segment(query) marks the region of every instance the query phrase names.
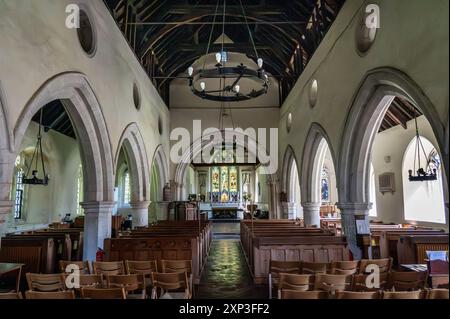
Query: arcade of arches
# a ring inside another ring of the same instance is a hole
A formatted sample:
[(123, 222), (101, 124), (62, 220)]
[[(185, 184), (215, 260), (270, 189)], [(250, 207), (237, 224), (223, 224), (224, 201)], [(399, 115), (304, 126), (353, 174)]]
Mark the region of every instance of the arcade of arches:
[[(196, 20), (205, 22), (202, 29), (188, 23), (167, 31), (159, 25), (125, 27), (120, 9), (132, 9), (134, 22), (140, 22), (150, 1), (78, 1), (90, 28), (84, 22), (80, 33), (63, 25), (69, 1), (3, 0), (0, 5), (0, 263), (27, 260), (31, 240), (42, 242), (45, 230), (53, 227), (55, 234), (81, 232), (82, 246), (71, 245), (71, 259), (95, 261), (101, 248), (106, 259), (145, 259), (155, 255), (130, 244), (138, 232), (150, 242), (151, 232), (202, 239), (204, 253), (180, 247), (166, 252), (160, 248), (165, 259), (190, 259), (198, 298), (269, 297), (256, 288), (266, 284), (271, 260), (325, 262), (393, 257), (393, 269), (401, 270), (403, 264), (425, 264), (423, 257), (402, 257), (407, 248), (392, 249), (392, 243), (382, 242), (390, 231), (402, 240), (411, 240), (412, 251), (429, 243), (448, 251), (449, 206), (448, 185), (449, 172), (448, 39), (448, 1), (438, 0), (435, 7), (421, 0), (378, 0), (382, 25), (376, 34), (360, 39), (366, 1), (335, 0), (305, 1), (248, 1), (248, 15), (255, 21), (281, 18), (289, 6), (304, 3), (302, 15), (287, 20), (317, 19), (314, 10), (327, 10), (331, 22), (318, 31), (314, 22), (306, 28), (276, 23), (272, 26), (252, 24), (250, 29), (270, 78), (267, 95), (240, 102), (218, 102), (202, 99), (192, 93), (185, 76), (189, 66), (214, 65), (214, 51), (205, 54), (211, 23), (216, 1), (204, 1), (200, 11), (192, 1), (172, 1), (180, 5), (161, 5), (159, 14), (149, 15), (147, 22), (156, 22), (168, 12), (180, 20), (212, 8), (212, 12)], [(245, 138), (276, 160), (278, 169), (271, 173), (260, 152), (236, 141), (208, 144), (205, 139), (191, 139), (189, 148), (178, 151), (180, 162), (173, 161), (179, 128), (188, 136), (197, 136), (193, 121), (201, 121), (202, 128), (217, 127), (219, 133), (226, 128), (277, 129), (276, 140), (263, 144), (260, 139)], [(257, 67), (257, 60), (250, 50), (250, 38), (241, 36), (239, 15), (226, 16), (235, 22), (211, 33), (211, 51), (223, 45), (227, 54), (224, 63)], [(419, 166), (436, 170), (436, 178), (425, 181), (410, 181), (409, 170), (416, 171)], [(333, 238), (314, 246), (298, 234), (316, 229)], [(254, 247), (242, 231), (278, 244)], [(33, 170), (42, 181), (48, 173), (48, 185), (29, 184)], [(211, 149), (209, 160), (193, 160), (207, 148)], [(237, 10), (239, 2), (229, 0), (230, 10)], [(242, 146), (246, 162), (240, 161), (238, 149)], [(267, 4), (274, 17), (261, 9)], [(58, 251), (54, 262), (64, 259)], [(243, 82), (241, 90), (248, 89), (249, 82)], [(426, 41), (416, 41), (425, 33)]]

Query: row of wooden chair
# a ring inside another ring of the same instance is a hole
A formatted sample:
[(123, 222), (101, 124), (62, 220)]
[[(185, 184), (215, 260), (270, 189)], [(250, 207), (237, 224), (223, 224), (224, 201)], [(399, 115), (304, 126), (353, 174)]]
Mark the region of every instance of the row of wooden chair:
[[(70, 274), (35, 274), (27, 273), (26, 275), (29, 288), (25, 295), (27, 299), (71, 299), (70, 295), (67, 291), (72, 291), (74, 296), (78, 296), (84, 299), (146, 299), (148, 286), (145, 274), (112, 275), (106, 274), (92, 275), (92, 274), (73, 276)], [(190, 299), (192, 295), (190, 290), (188, 276), (186, 272), (161, 273), (153, 272), (150, 274), (151, 282), (151, 299)], [(0, 298), (9, 296), (3, 295)], [(9, 297), (15, 296), (10, 294)]]
[(303, 291), (284, 289), (281, 293), (280, 298), (283, 299), (449, 299), (449, 289), (435, 289), (412, 291), (402, 291), (398, 292), (388, 291), (358, 292), (338, 291), (333, 295), (330, 292), (317, 290), (313, 291)]
[(88, 261), (60, 261), (59, 264), (61, 273), (70, 273), (75, 265), (78, 268), (81, 274), (109, 274), (113, 275), (134, 274), (149, 274), (152, 272), (160, 272), (164, 273), (185, 271), (190, 274), (192, 271), (192, 260), (161, 260), (161, 269), (160, 271), (156, 260), (140, 261), (134, 261), (126, 260), (124, 261), (100, 262), (93, 262), (92, 264)]
[[(279, 261), (271, 260), (269, 272), (269, 298), (272, 299), (273, 290), (278, 288), (281, 274), (298, 274), (305, 275), (301, 281), (316, 280), (309, 275), (329, 275), (320, 277), (323, 278), (333, 279), (335, 285), (343, 285), (345, 288), (339, 290), (355, 291), (392, 290), (416, 290), (426, 288), (427, 282), (427, 272), (391, 272), (392, 258), (386, 259), (351, 261), (341, 261), (328, 263), (314, 262), (290, 261)], [(379, 288), (373, 289), (367, 287), (366, 282), (369, 275), (375, 268), (379, 274)], [(299, 280), (293, 276), (291, 280)], [(314, 286), (311, 282), (309, 286)]]
[(92, 267), (89, 261), (78, 262), (64, 261), (60, 261), (60, 268), (62, 273), (70, 273), (74, 264), (80, 269), (80, 273), (91, 274), (116, 275), (135, 274), (144, 275), (149, 287), (153, 286), (154, 279), (150, 276), (153, 274), (160, 273), (186, 273), (188, 278), (189, 296), (192, 296), (194, 291), (193, 283), (192, 264), (192, 260), (161, 260), (159, 268), (156, 260), (140, 261), (134, 261), (127, 260), (123, 261), (103, 262), (93, 262)]
[[(321, 274), (301, 274), (283, 273), (279, 274), (278, 291), (278, 297), (281, 298), (282, 290), (311, 291), (325, 291), (333, 294), (337, 291), (372, 292), (381, 290), (400, 291), (416, 291), (426, 289), (426, 273), (410, 272), (392, 272), (387, 274), (380, 274), (378, 285), (372, 285), (370, 275), (359, 274), (351, 275)], [(369, 287), (368, 285), (366, 281), (369, 281)]]

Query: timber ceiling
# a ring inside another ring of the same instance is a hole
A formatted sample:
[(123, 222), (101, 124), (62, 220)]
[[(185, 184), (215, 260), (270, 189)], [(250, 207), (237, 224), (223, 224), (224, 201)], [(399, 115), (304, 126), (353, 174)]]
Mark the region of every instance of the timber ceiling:
[[(196, 60), (206, 53), (217, 4), (218, 10), (212, 41), (220, 37), (222, 33), (223, 5), (226, 1), (226, 27), (225, 34), (234, 41), (224, 46), (227, 51), (241, 53), (256, 61), (255, 55), (245, 22), (246, 15), (259, 57), (263, 58), (266, 71), (273, 75), (280, 84), (280, 104), (284, 101), (336, 17), (345, 0), (242, 0), (245, 16), (239, 0), (105, 0), (104, 1), (128, 42), (155, 85), (166, 104), (170, 106), (169, 89), (171, 80), (184, 72)], [(218, 45), (212, 45), (210, 52), (218, 51)]]

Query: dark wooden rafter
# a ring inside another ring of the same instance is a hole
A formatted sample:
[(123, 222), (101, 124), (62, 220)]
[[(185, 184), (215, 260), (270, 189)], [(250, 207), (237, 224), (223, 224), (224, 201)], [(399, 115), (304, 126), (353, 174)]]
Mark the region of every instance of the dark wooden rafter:
[(379, 132), (382, 132), (393, 127), (400, 125), (402, 128), (407, 129), (407, 123), (417, 117), (421, 116), (422, 112), (411, 103), (411, 102), (404, 98), (396, 97), (392, 102), (390, 106), (386, 112), (380, 127)]
[[(186, 71), (187, 67), (206, 53), (206, 49), (218, 0), (104, 0), (124, 35), (162, 96), (168, 96), (168, 87), (173, 78)], [(282, 95), (281, 104), (284, 100), (307, 64), (336, 17), (345, 0), (242, 0), (251, 32), (255, 41), (258, 56), (263, 58), (266, 71), (272, 74), (279, 82)], [(236, 43), (224, 45), (227, 51), (241, 53), (256, 61), (257, 57), (248, 34), (239, 0), (227, 0), (226, 20), (227, 24), (225, 33)], [(218, 14), (214, 28), (213, 41), (221, 35), (222, 9), (223, 0), (219, 0)], [(221, 46), (212, 45), (209, 52), (216, 52)], [(401, 117), (401, 115), (394, 113), (394, 117)]]

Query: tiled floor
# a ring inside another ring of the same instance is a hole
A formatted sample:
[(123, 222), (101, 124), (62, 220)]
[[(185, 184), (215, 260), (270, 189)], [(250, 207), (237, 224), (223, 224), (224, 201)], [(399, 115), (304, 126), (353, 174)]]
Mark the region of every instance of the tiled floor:
[[(195, 297), (198, 299), (263, 299), (267, 298), (267, 286), (254, 286), (239, 240), (237, 239), (214, 239), (208, 260), (204, 270), (202, 278)], [(230, 230), (235, 229), (230, 224)], [(225, 228), (220, 228), (220, 230), (225, 230)]]

